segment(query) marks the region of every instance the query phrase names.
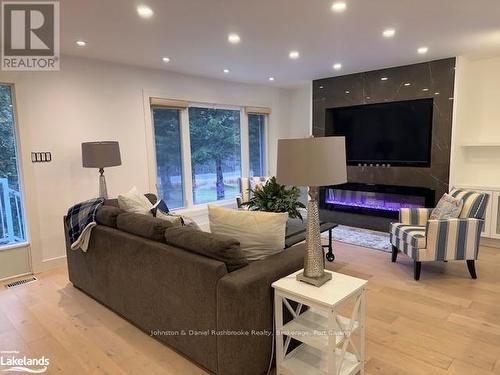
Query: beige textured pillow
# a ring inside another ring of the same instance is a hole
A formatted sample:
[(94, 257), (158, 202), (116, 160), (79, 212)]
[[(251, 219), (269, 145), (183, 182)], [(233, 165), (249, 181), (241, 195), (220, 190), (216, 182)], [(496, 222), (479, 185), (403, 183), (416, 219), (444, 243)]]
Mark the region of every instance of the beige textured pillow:
[(236, 210), (210, 205), (208, 207), (210, 228), (211, 232), (215, 234), (229, 236), (239, 241), (241, 249), (245, 257), (249, 261), (253, 261), (263, 259), (269, 256), (283, 251), (285, 244), (285, 239), (286, 225), (288, 217), (288, 213), (274, 213), (254, 211)]
[[(119, 208), (127, 212), (133, 213), (144, 214), (142, 215), (152, 216), (151, 210), (153, 207), (153, 205), (145, 195), (143, 194), (134, 186), (128, 193), (122, 194), (118, 196), (118, 202)], [(180, 216), (174, 215), (168, 215), (161, 212), (157, 212), (157, 217), (166, 221), (169, 221), (172, 225), (177, 226), (182, 226), (182, 220)]]
[(158, 218), (168, 221), (174, 225), (175, 227), (179, 227), (183, 225), (183, 220), (181, 216), (173, 214), (166, 214), (160, 211), (157, 211), (156, 216)]
[(135, 185), (129, 192), (122, 194), (118, 195), (118, 202), (119, 208), (127, 212), (151, 215), (150, 211), (153, 206), (149, 199), (139, 192)]

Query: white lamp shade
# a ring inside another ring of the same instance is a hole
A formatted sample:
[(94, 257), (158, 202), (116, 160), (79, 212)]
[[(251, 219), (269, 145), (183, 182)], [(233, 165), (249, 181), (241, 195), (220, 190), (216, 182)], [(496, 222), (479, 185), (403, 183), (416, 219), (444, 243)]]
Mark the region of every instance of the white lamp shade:
[(345, 146), (345, 137), (322, 137), (314, 138), (291, 139), (282, 139), (278, 140), (277, 182), (287, 185), (316, 187), (341, 184), (347, 182), (347, 174)]

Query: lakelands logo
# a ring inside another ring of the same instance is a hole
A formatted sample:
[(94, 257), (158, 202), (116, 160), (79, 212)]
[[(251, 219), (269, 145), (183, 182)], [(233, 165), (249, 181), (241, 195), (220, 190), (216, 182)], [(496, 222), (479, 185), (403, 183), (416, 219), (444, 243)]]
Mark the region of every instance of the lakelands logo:
[(1, 69), (8, 71), (50, 71), (59, 70), (59, 1), (2, 1), (2, 54)]
[(1, 372), (9, 372), (7, 373), (16, 372), (24, 373), (41, 374), (47, 372), (50, 363), (49, 359), (44, 356), (36, 358), (33, 358), (25, 356), (20, 356), (18, 351), (0, 351), (0, 364)]

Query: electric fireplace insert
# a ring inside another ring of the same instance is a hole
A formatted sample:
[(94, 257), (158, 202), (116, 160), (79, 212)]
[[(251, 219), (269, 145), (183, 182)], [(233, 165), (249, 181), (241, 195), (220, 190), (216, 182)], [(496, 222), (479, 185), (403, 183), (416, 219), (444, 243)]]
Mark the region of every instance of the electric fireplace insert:
[(320, 207), (327, 210), (359, 213), (397, 219), (399, 215), (399, 208), (406, 208), (434, 207), (435, 194), (433, 190), (419, 187), (409, 187), (371, 184), (349, 183), (340, 185), (327, 187), (323, 187), (320, 191)]

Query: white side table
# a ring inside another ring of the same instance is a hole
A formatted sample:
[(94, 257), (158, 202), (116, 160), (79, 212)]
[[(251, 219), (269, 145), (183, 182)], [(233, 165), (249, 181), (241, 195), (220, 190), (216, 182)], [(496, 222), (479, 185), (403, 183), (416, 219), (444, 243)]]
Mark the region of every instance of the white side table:
[[(276, 355), (277, 375), (300, 375), (329, 374), (333, 375), (364, 374), (365, 348), (365, 307), (366, 301), (365, 290), (367, 281), (357, 278), (333, 272), (332, 279), (319, 288), (296, 280), (296, 276), (301, 270), (295, 273), (276, 281), (272, 285), (275, 290)], [(339, 315), (338, 310), (347, 303), (354, 305), (349, 317)], [(283, 324), (283, 305), (289, 311), (293, 318), (289, 323)], [(299, 346), (289, 352), (288, 349), (292, 338), (302, 342)], [(290, 301), (294, 301), (298, 304), (296, 308), (292, 308)], [(304, 305), (309, 307), (306, 311)]]

